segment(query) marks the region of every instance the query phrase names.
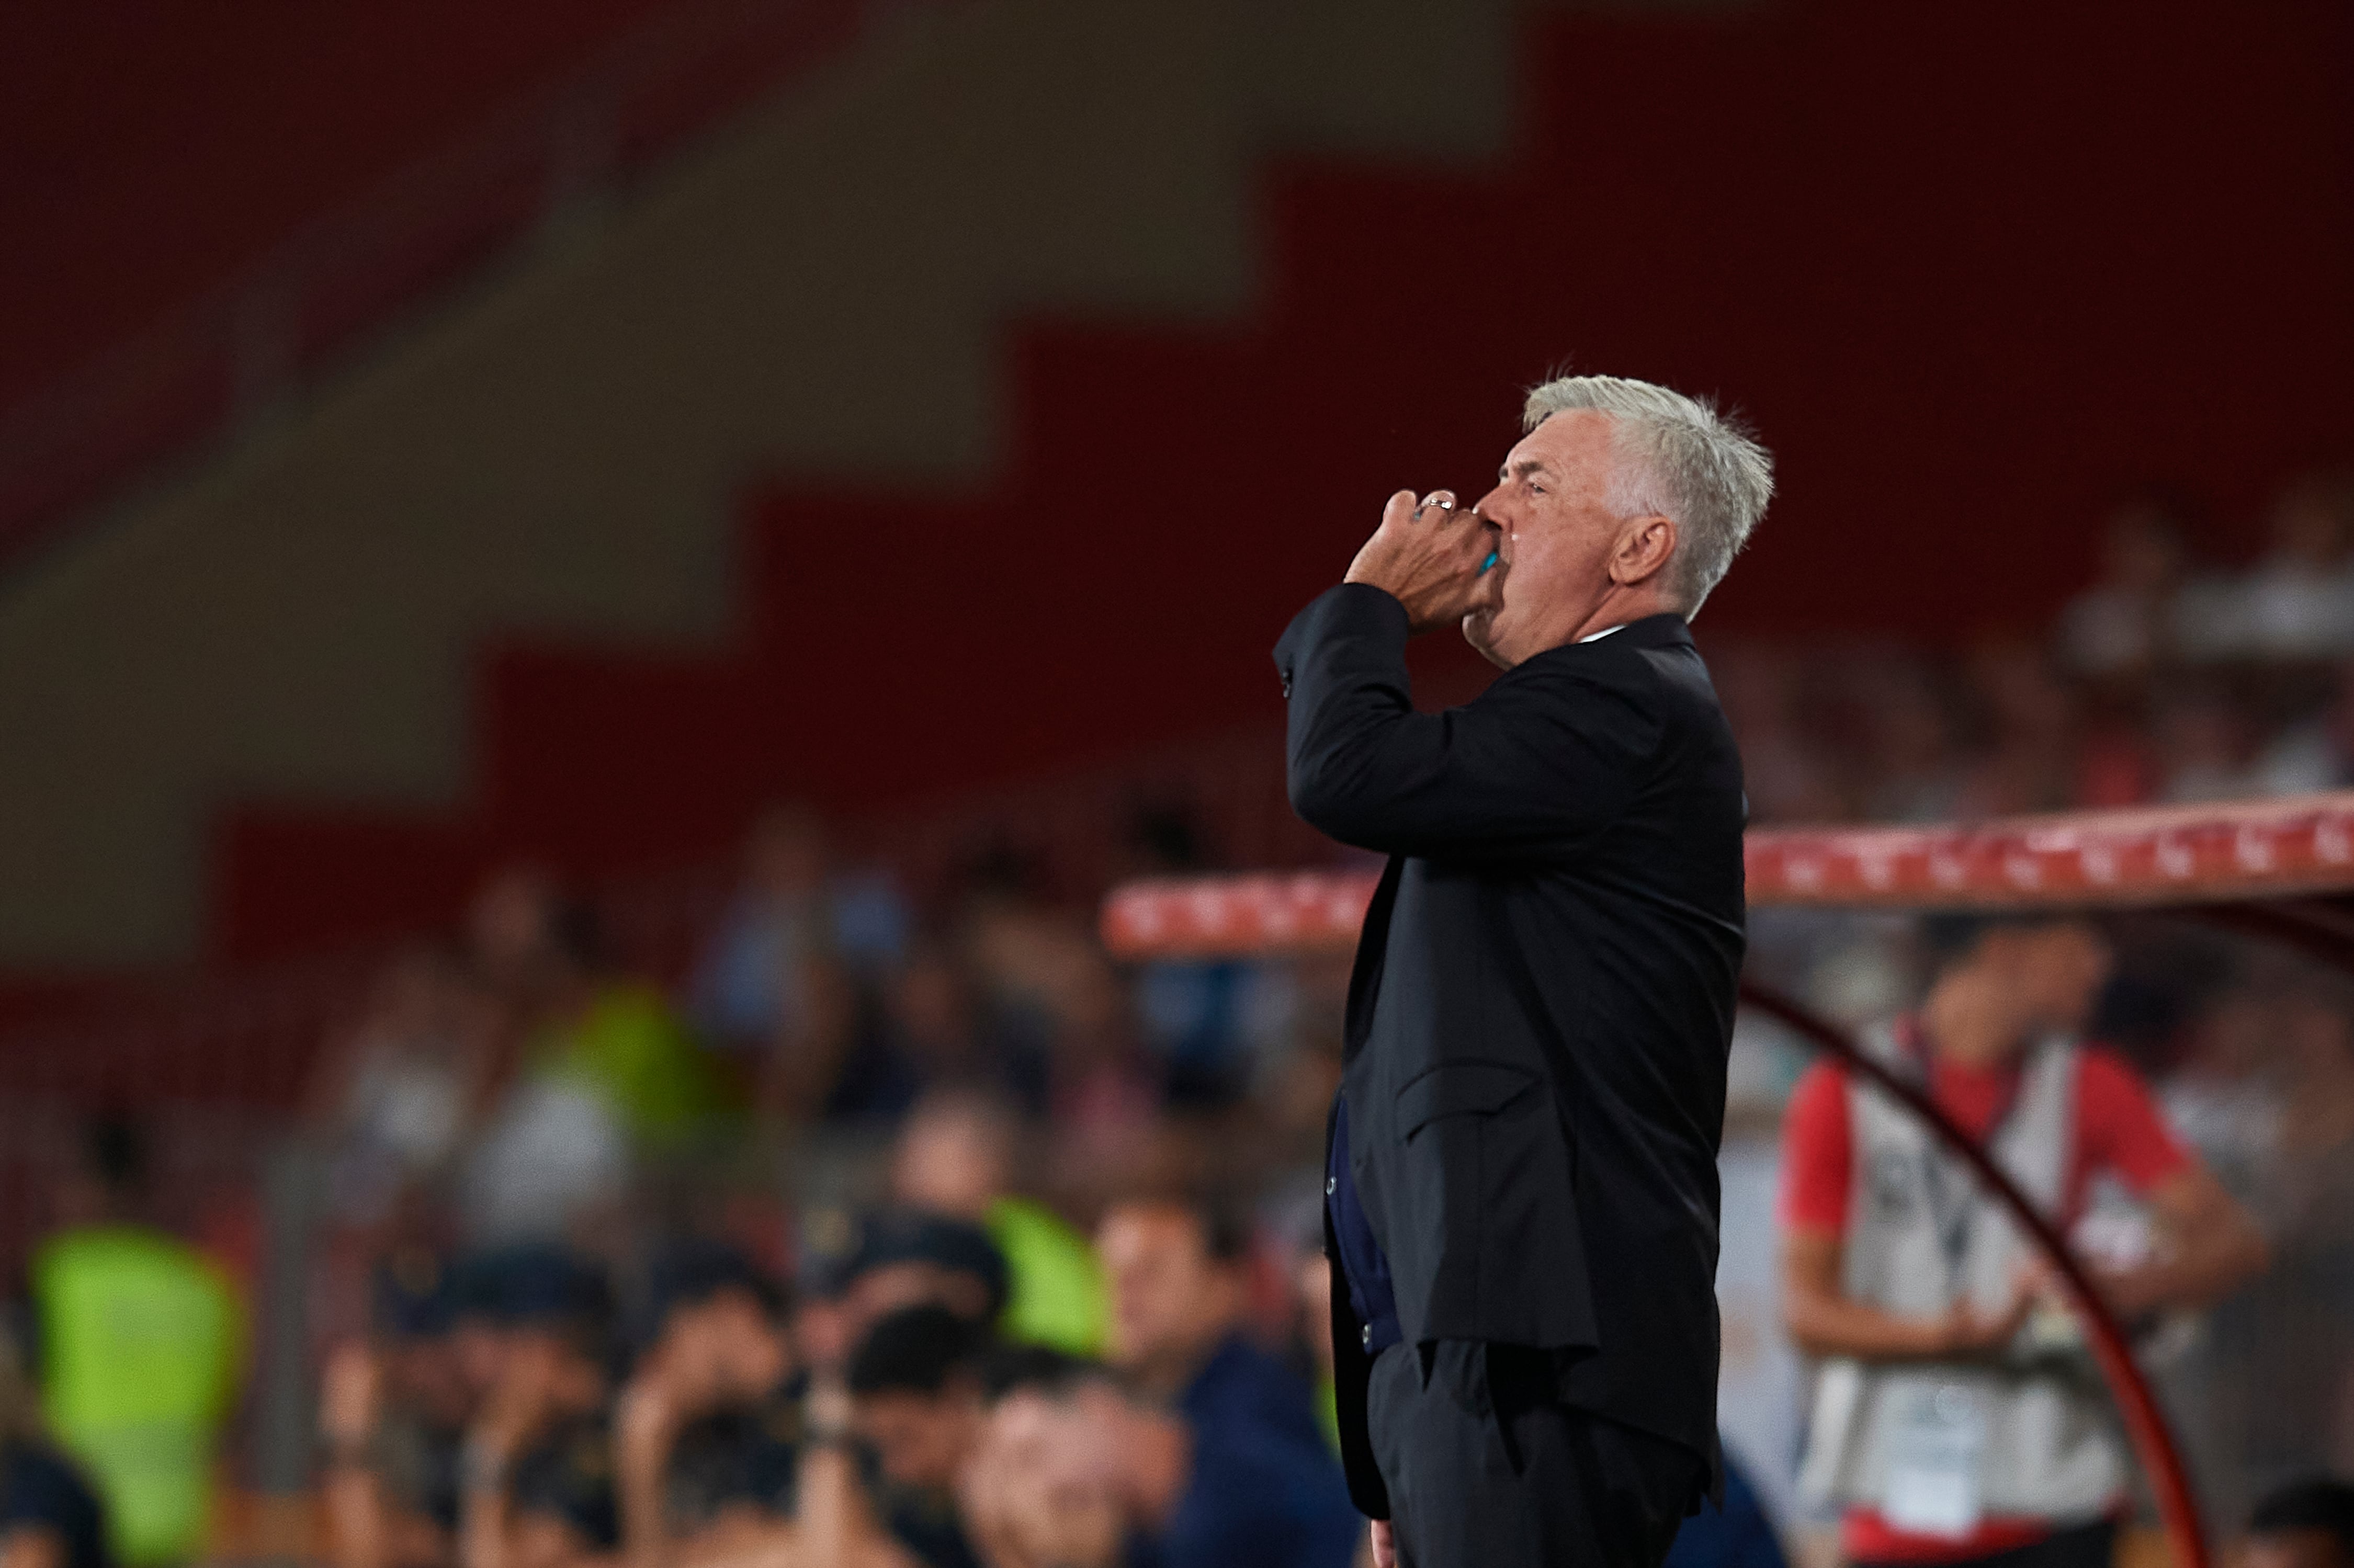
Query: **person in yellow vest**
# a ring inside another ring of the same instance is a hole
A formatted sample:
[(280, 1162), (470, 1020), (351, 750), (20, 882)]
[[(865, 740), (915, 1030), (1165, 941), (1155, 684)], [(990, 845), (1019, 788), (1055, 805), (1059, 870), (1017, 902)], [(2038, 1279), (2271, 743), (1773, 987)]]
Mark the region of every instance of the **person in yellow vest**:
[(134, 1220), (143, 1172), (143, 1142), (129, 1121), (109, 1118), (90, 1128), (87, 1169), (60, 1193), (61, 1227), (36, 1249), (29, 1277), (44, 1412), (51, 1433), (92, 1478), (104, 1508), (111, 1553), (129, 1568), (193, 1560), (207, 1544), (217, 1440), (233, 1403), (241, 1360), (242, 1313), (223, 1271), (185, 1243)]
[(469, 954), (475, 975), (496, 1003), (514, 1072), (498, 1095), (461, 1173), (460, 1205), (470, 1240), (484, 1245), (560, 1241), (605, 1223), (621, 1202), (641, 1162), (661, 1162), (694, 1147), (731, 1108), (726, 1088), (711, 1060), (653, 984), (617, 969), (594, 909), (540, 872), (522, 867), (495, 876), (479, 895), (470, 917)]

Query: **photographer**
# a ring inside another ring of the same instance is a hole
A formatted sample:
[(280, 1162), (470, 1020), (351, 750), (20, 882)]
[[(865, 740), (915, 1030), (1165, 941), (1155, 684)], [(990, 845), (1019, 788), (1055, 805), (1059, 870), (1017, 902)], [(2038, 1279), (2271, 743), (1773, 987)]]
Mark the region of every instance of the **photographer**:
[(618, 1404), (614, 1449), (626, 1553), (641, 1568), (791, 1548), (806, 1379), (782, 1322), (783, 1295), (774, 1281), (736, 1249), (711, 1241), (673, 1245), (652, 1270), (649, 1343)]
[(461, 1448), (460, 1568), (546, 1568), (613, 1549), (619, 1525), (607, 1457), (610, 1293), (600, 1269), (559, 1248), (534, 1245), (504, 1249), (470, 1261), (460, 1270), (456, 1348), (464, 1374), (482, 1393)]

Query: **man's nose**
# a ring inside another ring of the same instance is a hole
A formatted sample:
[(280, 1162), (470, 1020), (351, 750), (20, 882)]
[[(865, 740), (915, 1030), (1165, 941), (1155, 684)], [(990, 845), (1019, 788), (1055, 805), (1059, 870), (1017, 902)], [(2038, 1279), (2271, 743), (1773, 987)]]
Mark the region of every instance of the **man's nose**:
[(1485, 520), (1500, 524), (1509, 522), (1497, 509), (1505, 503), (1509, 487), (1500, 484), (1482, 497), (1473, 509), (1475, 514)]

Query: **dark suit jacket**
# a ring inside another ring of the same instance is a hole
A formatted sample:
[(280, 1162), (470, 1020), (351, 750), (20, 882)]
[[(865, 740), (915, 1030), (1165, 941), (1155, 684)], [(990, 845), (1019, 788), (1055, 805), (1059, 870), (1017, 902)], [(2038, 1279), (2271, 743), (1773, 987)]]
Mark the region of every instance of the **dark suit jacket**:
[[(1404, 657), (1409, 622), (1396, 599), (1363, 585), (1332, 588), (1295, 619), (1276, 651), (1288, 695), (1289, 795), (1300, 816), (1333, 838), (1391, 856), (1364, 923), (1346, 1011), (1343, 1089), (1351, 1124), (1350, 1171), (1391, 1271), (1405, 1343), (1460, 1339), (1552, 1349), (1568, 1403), (1683, 1445), (1714, 1462), (1719, 1329), (1713, 1294), (1725, 1066), (1744, 943), (1743, 791), (1736, 747), (1682, 620), (1665, 614), (1540, 654), (1502, 674), (1472, 704), (1433, 715), (1414, 711)], [(1364, 1429), (1365, 1361), (1345, 1289), (1334, 1290), (1343, 1452), (1360, 1507), (1380, 1518), (1388, 1510)]]

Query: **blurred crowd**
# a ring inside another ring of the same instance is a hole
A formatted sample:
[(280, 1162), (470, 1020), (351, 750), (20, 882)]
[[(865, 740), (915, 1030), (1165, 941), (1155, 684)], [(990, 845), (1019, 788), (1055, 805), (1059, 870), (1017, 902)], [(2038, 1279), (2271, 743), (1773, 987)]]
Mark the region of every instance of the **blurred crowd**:
[[(731, 900), (681, 973), (656, 973), (608, 940), (594, 905), (546, 870), (516, 866), (485, 884), (454, 932), (388, 961), (363, 1010), (323, 1046), (303, 1114), (310, 1238), (299, 1330), (317, 1380), (319, 1546), (344, 1568), (549, 1568), (580, 1560), (811, 1568), (1349, 1563), (1363, 1545), (1331, 1451), (1320, 1157), (1338, 1063), (1347, 958), (1116, 966), (1095, 937), (1090, 890), (1055, 888), (1017, 845), (978, 848), (944, 884), (913, 891), (884, 865), (848, 863), (819, 814), (784, 803), (751, 828)], [(2340, 787), (2354, 767), (2354, 485), (2314, 479), (2280, 500), (2265, 556), (2233, 574), (2195, 561), (2196, 520), (2164, 496), (2138, 498), (2108, 522), (2101, 576), (2043, 636), (1993, 636), (1950, 658), (1903, 648), (1710, 646), (1760, 820), (1930, 821), (2084, 805), (2211, 800)], [(2303, 1477), (2354, 1458), (2354, 1001), (2327, 976), (2221, 940), (2127, 919), (2094, 1030), (2151, 1079), (2172, 1130), (2264, 1230), (2270, 1266), (2211, 1309), (2167, 1370), (2221, 1523), (2253, 1521), (2251, 1568), (2354, 1563), (2346, 1492)], [(202, 1552), (215, 1446), (236, 1409), (249, 1305), (214, 1262), (143, 1224), (135, 1132), (101, 1125), (25, 1275), (0, 1387), (0, 1568), (174, 1563)], [(1758, 970), (1853, 1022), (1910, 1007), (1929, 978), (1904, 922), (1762, 914), (1753, 936)], [(1777, 1534), (1738, 1477), (1724, 1507), (1688, 1529), (1684, 1564), (1778, 1565)], [(1797, 1074), (1785, 1046), (1744, 1037), (1734, 1050), (1734, 1132), (1774, 1133)], [(1195, 818), (1178, 805), (1135, 811), (1119, 860), (1130, 874), (1210, 867)], [(154, 1324), (77, 1302), (169, 1301)]]
[[(664, 983), (611, 949), (593, 907), (541, 871), (516, 867), (482, 886), (454, 937), (393, 958), (357, 1017), (323, 1050), (306, 1112), (311, 1240), (302, 1327), (318, 1375), (320, 1545), (346, 1568), (544, 1568), (589, 1559), (808, 1565), (1349, 1564), (1363, 1538), (1331, 1446), (1321, 1248), (1312, 1174), (1336, 1068), (1340, 967), (1111, 965), (1084, 916), (1050, 900), (1020, 854), (980, 853), (947, 892), (919, 905), (881, 871), (839, 864), (823, 821), (790, 804), (765, 814), (748, 837), (738, 890), (686, 972)], [(56, 1407), (67, 1363), (114, 1361), (120, 1307), (154, 1295), (159, 1277), (109, 1273), (122, 1238), (167, 1250), (170, 1288), (234, 1299), (218, 1264), (149, 1228), (128, 1124), (107, 1124), (85, 1153), (102, 1202), (63, 1205), (25, 1290), (33, 1383), (90, 1485), (60, 1484), (107, 1533), (64, 1531), (65, 1503), (25, 1506), (50, 1522), (55, 1568), (187, 1560), (205, 1542), (206, 1453), (233, 1410), (240, 1324), (184, 1325), (152, 1357), (189, 1392), (133, 1422), (116, 1403), (85, 1420)], [(1182, 814), (1146, 810), (1133, 822), (1132, 863), (1169, 871), (1196, 859)], [(158, 1469), (177, 1471), (182, 1495), (136, 1538), (120, 1526)], [(100, 1306), (48, 1277), (53, 1257), (88, 1255)], [(176, 1467), (127, 1452), (169, 1426)]]
[(2128, 501), (2105, 520), (2097, 580), (2073, 597), (2053, 627), (1993, 629), (1956, 652), (1935, 653), (1899, 641), (1772, 644), (1701, 638), (1741, 744), (1754, 821), (1927, 822), (2075, 808), (2205, 801), (2303, 793), (2354, 783), (2354, 477), (2315, 475), (2288, 486), (2271, 513), (2267, 550), (2243, 570), (2202, 564), (2191, 543), (2203, 535), (2194, 507), (2155, 492)]
[[(920, 906), (881, 870), (837, 866), (824, 822), (803, 808), (782, 806), (752, 831), (738, 889), (686, 974), (668, 988), (619, 965), (601, 941), (594, 911), (530, 869), (496, 876), (475, 899), (460, 942), (407, 953), (389, 967), (366, 1015), (325, 1056), (312, 1101), (335, 1232), (373, 1245), (414, 1233), (468, 1245), (705, 1226), (715, 1192), (766, 1202), (780, 1169), (804, 1200), (839, 1190), (855, 1203), (890, 1195), (974, 1218), (1015, 1185), (1068, 1213), (1092, 1214), (1118, 1192), (1217, 1180), (1237, 1191), (1257, 1191), (1273, 1171), (1314, 1159), (1333, 1082), (1345, 959), (1324, 966), (1152, 964), (1124, 972), (1098, 945), (1088, 909), (1055, 900), (1020, 853), (986, 850)], [(1200, 861), (1182, 813), (1146, 810), (1134, 820), (1127, 863), (1140, 872), (1187, 869)], [(981, 1108), (958, 1124), (993, 1129), (951, 1139), (925, 1110), (949, 1103)], [(1005, 1167), (974, 1191), (979, 1167)]]

